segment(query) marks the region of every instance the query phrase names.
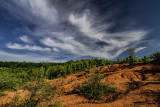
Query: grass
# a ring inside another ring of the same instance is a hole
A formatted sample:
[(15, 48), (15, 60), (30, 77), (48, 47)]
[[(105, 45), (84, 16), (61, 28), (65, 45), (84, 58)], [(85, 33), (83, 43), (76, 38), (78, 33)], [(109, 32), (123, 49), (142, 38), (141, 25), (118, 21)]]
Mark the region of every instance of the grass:
[(98, 74), (93, 74), (95, 75), (92, 75), (91, 79), (90, 79), (86, 82), (85, 82), (81, 85), (78, 86), (78, 88), (77, 86), (75, 90), (81, 95), (82, 95), (88, 98), (89, 99), (101, 100), (102, 98), (102, 96), (107, 95), (109, 93), (113, 93), (117, 92), (117, 89), (113, 87), (111, 87), (105, 84), (100, 82), (100, 80), (104, 77)]
[(69, 79), (67, 83), (68, 84), (72, 83), (73, 80), (71, 79)]
[(137, 88), (138, 87), (138, 83), (135, 81), (133, 80), (135, 79), (131, 79), (131, 83), (129, 83), (129, 88), (132, 89), (132, 90)]
[(90, 77), (88, 75), (92, 72), (88, 69), (87, 68), (84, 74), (86, 78)]
[(136, 89), (138, 86), (138, 84), (134, 82), (133, 83), (129, 83), (129, 88), (132, 89)]
[(15, 90), (22, 85), (22, 79), (18, 78), (15, 77), (14, 74), (6, 73), (7, 72), (3, 73), (0, 75), (0, 87), (2, 87), (2, 90), (11, 89), (11, 90)]
[(1, 91), (0, 92), (0, 97), (7, 95)]
[(55, 95), (60, 95), (61, 93), (59, 92), (57, 87), (47, 83), (43, 81), (34, 81), (36, 82), (31, 82), (27, 84), (23, 87), (24, 90), (28, 90), (30, 93), (26, 99), (24, 100), (20, 99), (19, 94), (18, 94), (14, 97), (10, 103), (3, 105), (0, 106), (9, 107), (34, 107), (38, 106), (41, 102), (47, 102), (47, 103), (54, 99)]
[(61, 87), (63, 85), (65, 85), (65, 84), (64, 80), (60, 79), (61, 83)]
[(89, 77), (87, 72), (86, 74), (85, 72), (85, 77), (88, 78)]
[(56, 101), (55, 104), (47, 106), (50, 107), (68, 107), (68, 105), (63, 105), (63, 102), (61, 101)]
[(55, 102), (55, 104), (51, 106), (54, 107), (63, 107), (63, 102), (61, 101), (57, 102), (59, 101)]

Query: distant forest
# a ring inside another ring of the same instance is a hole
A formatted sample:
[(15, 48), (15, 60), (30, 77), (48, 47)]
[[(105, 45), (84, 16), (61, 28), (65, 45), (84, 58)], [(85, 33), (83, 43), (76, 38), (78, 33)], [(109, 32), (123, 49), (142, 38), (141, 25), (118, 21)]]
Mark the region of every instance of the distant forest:
[(68, 75), (73, 74), (80, 71), (84, 70), (86, 71), (94, 67), (110, 65), (115, 64), (130, 63), (141, 62), (146, 63), (155, 60), (160, 59), (160, 51), (158, 51), (149, 56), (145, 56), (142, 58), (137, 58), (136, 56), (130, 55), (129, 57), (122, 59), (117, 59), (116, 61), (112, 61), (101, 59), (96, 58), (94, 59), (88, 59), (77, 61), (70, 61), (63, 63), (40, 63), (22, 62), (0, 62), (0, 89), (2, 90), (11, 89), (9, 90), (14, 90), (18, 87), (30, 81), (34, 81), (38, 79), (53, 79), (67, 76)]

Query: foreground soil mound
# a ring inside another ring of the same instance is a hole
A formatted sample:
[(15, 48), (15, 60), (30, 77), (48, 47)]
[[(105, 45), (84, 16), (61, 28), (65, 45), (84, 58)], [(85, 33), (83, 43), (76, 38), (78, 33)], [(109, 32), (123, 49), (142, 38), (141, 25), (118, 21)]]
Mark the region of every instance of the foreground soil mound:
[[(133, 65), (125, 64), (118, 64), (89, 69), (90, 73), (85, 73), (89, 70), (76, 73), (77, 74), (70, 75), (64, 78), (62, 78), (51, 80), (46, 80), (46, 82), (54, 85), (58, 86), (61, 91), (63, 91), (63, 94), (59, 97), (55, 98), (52, 102), (53, 104), (58, 101), (64, 102), (63, 103), (63, 105), (66, 105), (70, 107), (159, 107), (160, 105), (160, 67), (159, 63), (152, 63), (137, 63)], [(118, 92), (113, 94), (109, 94), (108, 96), (104, 96), (106, 100), (90, 100), (85, 97), (78, 94), (74, 91), (75, 87), (79, 84), (83, 83), (83, 82), (88, 80), (95, 72), (100, 74), (104, 76), (104, 77), (101, 81), (101, 82), (106, 83), (110, 86), (113, 87), (117, 87)], [(5, 103), (6, 99), (9, 97), (13, 97), (14, 93), (15, 92), (9, 92), (7, 91), (5, 96), (0, 97), (0, 103)], [(24, 97), (24, 96), (29, 92), (20, 90), (20, 95)]]

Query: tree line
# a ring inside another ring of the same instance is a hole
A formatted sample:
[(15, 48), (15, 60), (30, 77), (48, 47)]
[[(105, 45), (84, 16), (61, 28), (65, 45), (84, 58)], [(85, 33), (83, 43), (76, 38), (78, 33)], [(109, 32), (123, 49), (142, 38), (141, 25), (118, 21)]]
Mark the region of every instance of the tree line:
[(63, 63), (46, 63), (42, 62), (40, 63), (22, 62), (5, 62), (1, 61), (0, 64), (0, 89), (14, 89), (22, 84), (24, 84), (29, 81), (33, 81), (39, 79), (53, 79), (61, 77), (64, 77), (68, 75), (73, 74), (80, 71), (87, 69), (94, 68), (92, 67), (104, 66), (114, 64), (131, 63), (138, 62), (142, 62), (146, 63), (151, 61), (154, 60), (159, 60), (160, 58), (160, 51), (158, 51), (149, 56), (144, 56), (143, 58), (139, 58), (133, 55), (126, 58), (120, 59), (115, 60), (117, 61), (113, 61), (95, 58), (96, 59), (83, 59), (79, 61), (70, 61)]

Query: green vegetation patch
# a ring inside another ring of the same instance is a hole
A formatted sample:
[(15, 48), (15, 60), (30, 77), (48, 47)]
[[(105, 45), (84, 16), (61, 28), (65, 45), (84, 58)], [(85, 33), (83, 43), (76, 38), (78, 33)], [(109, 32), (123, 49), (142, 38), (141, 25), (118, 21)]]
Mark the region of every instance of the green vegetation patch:
[(20, 78), (16, 78), (14, 74), (12, 73), (4, 72), (0, 72), (1, 73), (0, 78), (0, 84), (1, 90), (9, 89), (14, 90), (16, 90), (22, 83), (22, 79)]
[(0, 97), (7, 95), (1, 91), (0, 92)]
[(78, 88), (77, 86), (75, 90), (81, 95), (82, 95), (90, 99), (100, 100), (102, 97), (103, 96), (107, 95), (109, 93), (113, 93), (117, 92), (117, 89), (113, 87), (111, 87), (105, 84), (100, 82), (100, 80), (104, 77), (98, 74), (93, 74), (95, 75), (92, 75), (91, 79), (90, 79), (86, 82), (85, 82), (80, 86), (79, 84)]
[[(4, 105), (0, 105), (0, 106), (9, 107), (36, 107), (43, 102), (47, 102), (47, 104), (50, 104), (51, 103), (51, 99), (52, 101), (55, 97), (56, 96), (62, 94), (57, 90), (59, 89), (55, 86), (47, 83), (43, 81), (34, 81), (36, 82), (31, 82), (27, 84), (24, 86), (24, 90), (28, 90), (30, 93), (26, 98), (25, 100), (21, 100), (21, 97), (20, 97), (18, 92), (17, 94), (12, 100), (10, 103)], [(42, 106), (46, 106), (48, 105), (44, 105)]]
[(160, 60), (160, 51), (155, 51), (157, 52), (152, 53), (150, 56), (151, 59), (156, 60)]

